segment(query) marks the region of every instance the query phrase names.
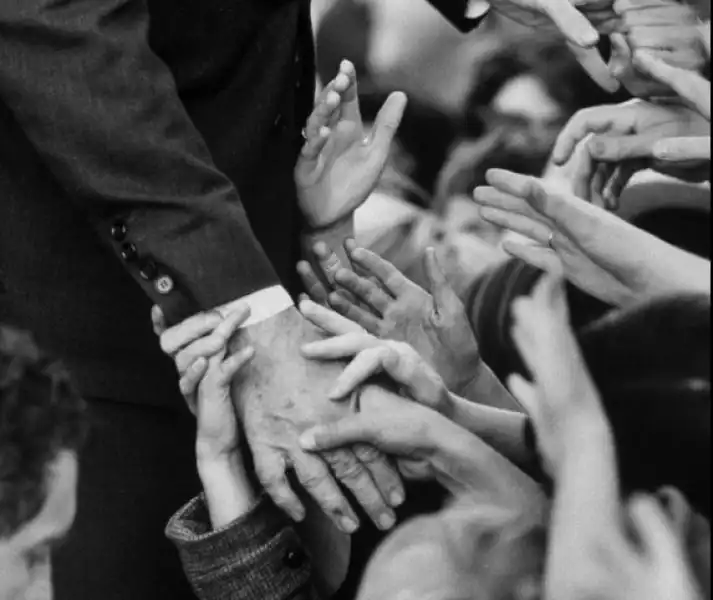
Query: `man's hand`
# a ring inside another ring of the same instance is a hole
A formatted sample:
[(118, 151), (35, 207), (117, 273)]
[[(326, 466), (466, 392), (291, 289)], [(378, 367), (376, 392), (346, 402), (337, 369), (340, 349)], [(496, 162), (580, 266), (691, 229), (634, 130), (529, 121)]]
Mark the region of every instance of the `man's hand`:
[[(553, 152), (552, 160), (555, 165), (563, 165), (569, 161), (576, 162), (585, 170), (572, 174), (573, 180), (578, 181), (589, 177), (589, 199), (610, 208), (617, 206), (619, 195), (636, 172), (646, 168), (654, 168), (666, 174), (699, 181), (707, 176), (707, 170), (695, 169), (683, 170), (684, 165), (672, 165), (670, 161), (660, 160), (657, 156), (661, 145), (668, 139), (710, 136), (710, 123), (699, 113), (687, 107), (677, 104), (655, 104), (640, 100), (634, 100), (615, 106), (603, 106), (586, 109), (576, 114), (568, 123), (559, 136)], [(576, 148), (585, 143), (589, 161), (579, 162), (573, 160)]]
[(671, 66), (697, 74), (704, 68), (708, 60), (698, 27), (699, 22), (695, 9), (685, 3), (674, 0), (615, 0), (614, 9), (620, 20), (617, 32), (611, 34), (612, 54), (609, 65), (612, 72), (622, 83), (632, 95), (642, 98), (670, 95), (670, 88), (640, 68), (632, 59), (637, 53), (645, 52)]
[(583, 67), (600, 86), (606, 90), (613, 92), (619, 88), (619, 83), (610, 71), (596, 47), (599, 40), (599, 32), (608, 34), (615, 30), (618, 23), (618, 18), (613, 9), (613, 0), (494, 0), (490, 3), (493, 10), (517, 22), (553, 35), (564, 36), (576, 57)]
[(328, 227), (350, 215), (367, 199), (377, 184), (386, 166), (392, 143), (406, 108), (406, 95), (394, 92), (387, 100), (377, 116), (371, 135), (366, 139), (361, 119), (358, 101), (356, 75), (353, 65), (345, 60), (339, 74), (319, 99), (305, 131), (307, 139), (295, 170), (299, 205), (309, 225), (314, 228)]
[(293, 308), (271, 319), (245, 329), (234, 342), (239, 349), (247, 343), (255, 348), (255, 356), (242, 377), (235, 383), (233, 391), (234, 401), (252, 453), (257, 477), (276, 504), (296, 520), (304, 518), (304, 508), (289, 484), (286, 474), (289, 469), (293, 470), (298, 480), (321, 507), (343, 531), (351, 533), (358, 527), (358, 519), (336, 483), (335, 477), (350, 490), (376, 524), (383, 529), (388, 529), (396, 522), (392, 507), (404, 501), (404, 492), (399, 476), (383, 455), (365, 444), (318, 455), (305, 453), (297, 443), (300, 434), (309, 427), (338, 419), (350, 413), (355, 408), (346, 403), (334, 403), (327, 400), (328, 393), (342, 369), (339, 365), (310, 362), (300, 355), (300, 345), (320, 338), (316, 329)]
[(566, 278), (579, 288), (602, 301), (621, 306), (660, 294), (687, 292), (710, 293), (710, 262), (687, 253), (641, 230), (612, 214), (543, 181), (502, 170), (492, 170), (486, 175), (490, 186), (476, 189), (475, 201), (482, 206), (481, 215), (487, 221), (525, 236), (534, 243), (506, 242), (503, 248), (512, 255), (546, 271), (564, 267)]
[(359, 306), (351, 302), (341, 293), (330, 294), (330, 305), (340, 313), (358, 323), (369, 332), (381, 338), (404, 342), (412, 346), (439, 374), (452, 391), (459, 393), (478, 375), (481, 360), (478, 346), (463, 305), (447, 282), (439, 266), (433, 249), (427, 249), (425, 260), (426, 273), (430, 283), (432, 295), (407, 278), (390, 263), (366, 249), (351, 248), (350, 257), (356, 268), (368, 277), (362, 277), (347, 269), (340, 269), (334, 277), (338, 285), (355, 296), (364, 306)]

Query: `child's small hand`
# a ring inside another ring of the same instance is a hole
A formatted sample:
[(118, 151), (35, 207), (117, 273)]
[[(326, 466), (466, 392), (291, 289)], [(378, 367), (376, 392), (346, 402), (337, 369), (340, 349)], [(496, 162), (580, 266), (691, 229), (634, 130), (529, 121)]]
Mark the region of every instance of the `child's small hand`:
[(253, 355), (253, 349), (249, 347), (234, 355), (226, 356), (228, 343), (249, 316), (250, 312), (248, 306), (241, 306), (224, 318), (217, 312), (200, 313), (173, 327), (167, 328), (164, 317), (159, 307), (155, 306), (152, 311), (152, 320), (155, 333), (160, 336), (161, 347), (175, 362), (180, 378), (179, 387), (191, 411), (198, 419), (197, 445), (213, 452), (232, 450), (237, 442), (237, 430), (230, 394), (230, 385), (232, 380)]
[(338, 75), (326, 88), (319, 99), (304, 131), (306, 142), (295, 170), (295, 179), (300, 207), (310, 226), (316, 228), (328, 227), (347, 217), (367, 199), (378, 182), (385, 168), (392, 142), (405, 111), (406, 97), (401, 93), (391, 94), (377, 116), (371, 137), (365, 139), (364, 131), (359, 108), (355, 68), (345, 60)]

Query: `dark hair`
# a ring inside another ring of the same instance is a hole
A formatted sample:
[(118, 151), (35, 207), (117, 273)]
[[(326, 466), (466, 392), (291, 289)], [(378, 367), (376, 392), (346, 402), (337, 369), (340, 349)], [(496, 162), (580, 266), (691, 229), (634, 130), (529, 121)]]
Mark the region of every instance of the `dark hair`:
[(614, 432), (622, 483), (625, 492), (654, 491), (663, 486), (675, 487), (682, 491), (695, 508), (706, 516), (710, 516), (710, 297), (696, 295), (657, 299), (623, 310), (614, 312), (586, 328), (578, 336), (586, 362), (599, 391)]
[(591, 78), (577, 61), (569, 48), (562, 41), (543, 38), (541, 35), (519, 37), (514, 43), (508, 44), (483, 63), (476, 79), (473, 90), (467, 103), (466, 130), (478, 136), (484, 127), (479, 113), (490, 105), (507, 83), (517, 77), (528, 74), (533, 76), (542, 82), (549, 96), (561, 106), (567, 118), (583, 108), (605, 104), (623, 102), (631, 97), (624, 90), (613, 95), (601, 89)]
[(0, 325), (0, 538), (11, 536), (41, 511), (46, 498), (46, 479), (47, 469), (62, 450), (78, 451), (85, 436), (84, 404), (72, 386), (67, 374), (59, 364), (51, 360), (40, 351), (28, 333)]

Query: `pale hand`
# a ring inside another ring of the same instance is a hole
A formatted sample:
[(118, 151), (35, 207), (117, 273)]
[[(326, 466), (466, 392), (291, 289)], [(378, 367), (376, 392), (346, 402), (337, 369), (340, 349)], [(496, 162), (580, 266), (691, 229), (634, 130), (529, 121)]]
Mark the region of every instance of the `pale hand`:
[(491, 187), (477, 188), (474, 198), (481, 207), (481, 216), (489, 222), (529, 238), (534, 243), (506, 242), (504, 250), (532, 265), (546, 270), (563, 269), (567, 279), (585, 292), (605, 302), (620, 306), (663, 294), (680, 293), (710, 293), (710, 262), (687, 253), (639, 229), (616, 216), (546, 182), (502, 170), (492, 170), (486, 175)]
[(363, 306), (358, 306), (339, 293), (330, 295), (330, 304), (335, 310), (359, 324), (371, 333), (381, 338), (408, 343), (442, 376), (447, 387), (456, 393), (462, 392), (478, 375), (481, 362), (479, 348), (463, 305), (447, 281), (437, 262), (434, 251), (431, 247), (426, 251), (425, 264), (432, 295), (412, 282), (390, 263), (366, 249), (358, 248), (350, 251), (350, 257), (357, 268), (378, 282), (359, 276), (347, 269), (341, 269), (335, 276), (336, 283), (359, 300)]

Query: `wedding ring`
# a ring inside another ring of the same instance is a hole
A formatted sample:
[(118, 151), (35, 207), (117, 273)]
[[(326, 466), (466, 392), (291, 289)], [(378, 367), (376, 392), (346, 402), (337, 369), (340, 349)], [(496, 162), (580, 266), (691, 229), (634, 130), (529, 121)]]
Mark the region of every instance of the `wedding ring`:
[(554, 251), (555, 250), (554, 245), (554, 240), (555, 236), (554, 232), (551, 232), (548, 238), (548, 240), (547, 244), (550, 249)]

